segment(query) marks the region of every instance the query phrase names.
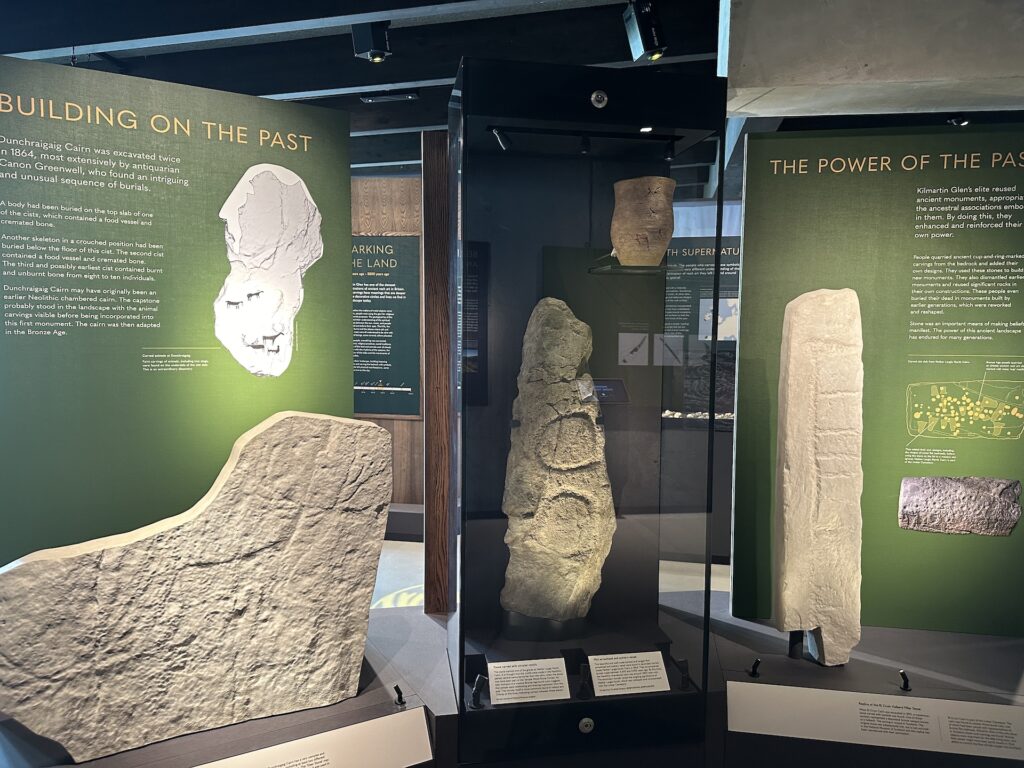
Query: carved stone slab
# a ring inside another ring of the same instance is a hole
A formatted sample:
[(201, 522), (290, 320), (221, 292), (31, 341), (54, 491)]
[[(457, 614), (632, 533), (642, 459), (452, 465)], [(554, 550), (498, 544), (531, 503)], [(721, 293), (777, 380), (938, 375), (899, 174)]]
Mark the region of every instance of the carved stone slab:
[(77, 761), (88, 760), (184, 734), (277, 714), (334, 703), (357, 694), (371, 599), (391, 495), (391, 446), (388, 431), (367, 422), (288, 412), (273, 416), (240, 438), (210, 492), (188, 512), (128, 534), (34, 554), (0, 569), (0, 709), (39, 735), (60, 742)]
[(1009, 536), (1021, 516), (1021, 482), (1017, 480), (977, 477), (906, 477), (902, 479), (899, 506), (899, 526), (906, 529), (955, 534), (971, 533), (994, 536)]
[(562, 621), (585, 617), (601, 581), (601, 569), (611, 547), (616, 522), (604, 451), (604, 435), (591, 377), (585, 370), (592, 350), (591, 330), (561, 301), (545, 297), (537, 304), (530, 318), (524, 338), (522, 363), (518, 379), (518, 394), (513, 405), (513, 423), (503, 503), (508, 525), (505, 541), (511, 553), (500, 603), (505, 609), (534, 617)]
[(860, 638), (861, 535), (862, 523), (860, 502), (863, 480), (861, 465), (863, 372), (861, 319), (857, 294), (852, 289), (815, 291), (801, 295), (786, 305), (780, 363), (776, 472), (775, 540), (775, 622), (780, 631), (810, 630), (810, 652), (823, 665), (844, 664)]

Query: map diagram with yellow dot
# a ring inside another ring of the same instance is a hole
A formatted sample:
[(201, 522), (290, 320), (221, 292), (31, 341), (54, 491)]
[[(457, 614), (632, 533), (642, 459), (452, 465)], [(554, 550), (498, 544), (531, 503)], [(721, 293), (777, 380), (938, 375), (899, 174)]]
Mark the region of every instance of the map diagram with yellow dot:
[(1013, 381), (974, 380), (957, 382), (927, 382), (910, 384), (907, 389), (907, 426), (912, 437), (971, 439), (994, 439), (1013, 440), (1020, 439), (1024, 433), (1024, 381)]

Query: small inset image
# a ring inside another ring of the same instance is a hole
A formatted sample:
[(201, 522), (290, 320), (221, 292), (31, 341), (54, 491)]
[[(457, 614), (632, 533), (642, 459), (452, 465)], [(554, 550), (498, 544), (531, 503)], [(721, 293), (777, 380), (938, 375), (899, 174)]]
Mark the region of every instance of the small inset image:
[(901, 484), (899, 507), (899, 526), (905, 529), (954, 534), (977, 534), (993, 536), (1007, 536), (1012, 532), (1021, 515), (1021, 481), (1012, 479), (977, 477), (954, 477), (933, 476), (929, 477), (903, 477)]
[(648, 366), (650, 359), (650, 353), (649, 334), (645, 333), (619, 332), (618, 337), (618, 364), (626, 366)]
[(655, 366), (671, 366), (682, 367), (684, 363), (684, 339), (683, 335), (654, 334), (653, 357)]
[[(737, 341), (738, 334), (739, 298), (720, 298), (718, 304), (718, 327), (717, 340), (722, 341)], [(700, 317), (698, 327), (698, 336), (700, 340), (707, 341), (711, 339), (712, 306), (712, 298), (702, 299), (700, 301)]]
[(924, 382), (909, 384), (906, 395), (906, 419), (908, 432), (912, 437), (964, 439), (1016, 440), (1024, 436), (1024, 381), (983, 380), (953, 382)]

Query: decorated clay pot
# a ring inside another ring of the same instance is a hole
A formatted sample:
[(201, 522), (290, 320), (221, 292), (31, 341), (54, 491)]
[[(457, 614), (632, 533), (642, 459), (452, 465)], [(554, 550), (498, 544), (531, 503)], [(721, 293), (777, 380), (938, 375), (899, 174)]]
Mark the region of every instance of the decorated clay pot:
[(661, 263), (673, 233), (674, 221), (672, 202), (676, 183), (671, 177), (646, 176), (637, 178), (621, 180), (614, 184), (615, 205), (611, 226), (611, 237), (615, 255), (623, 266), (656, 266)]

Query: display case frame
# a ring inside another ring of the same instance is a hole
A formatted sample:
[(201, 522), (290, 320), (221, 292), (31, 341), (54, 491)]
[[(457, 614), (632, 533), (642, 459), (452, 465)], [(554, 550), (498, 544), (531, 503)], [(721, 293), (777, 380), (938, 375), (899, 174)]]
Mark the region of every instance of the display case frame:
[[(663, 414), (685, 378), (652, 352), (632, 371), (607, 358), (608, 346), (628, 335), (633, 322), (638, 338), (666, 340), (669, 264), (635, 268), (609, 257), (614, 181), (671, 174), (670, 164), (686, 168), (690, 154), (712, 158), (701, 181), (718, 207), (718, 239), (721, 234), (721, 162), (725, 89), (718, 77), (671, 74), (654, 67), (620, 69), (464, 60), (453, 94), (449, 127), (452, 194), (452, 280), (458, 312), (453, 324), (453, 388), (456, 414), (457, 518), (461, 534), (458, 638), (452, 657), (460, 704), (460, 762), (627, 749), (698, 749), (704, 738), (708, 675), (710, 552), (710, 469), (714, 432), (715, 338), (698, 345), (694, 336), (680, 340), (682, 355), (697, 361), (709, 395), (700, 418), (667, 424)], [(589, 362), (601, 408), (596, 427), (607, 438), (604, 453), (615, 509), (616, 530), (590, 610), (582, 618), (560, 621), (501, 608), (507, 517), (501, 512), (511, 433), (522, 426), (512, 413), (524, 331), (533, 307), (544, 296), (562, 299), (593, 330), (594, 352)], [(488, 662), (564, 658), (569, 699), (493, 704)], [(669, 690), (593, 697), (585, 679), (591, 656), (646, 652), (660, 655)], [(662, 552), (686, 552), (690, 590), (666, 591)], [(711, 300), (717, 304), (717, 259)], [(689, 533), (687, 544), (666, 540)], [(661, 525), (670, 516), (684, 525)], [(629, 307), (627, 318), (614, 308)]]

